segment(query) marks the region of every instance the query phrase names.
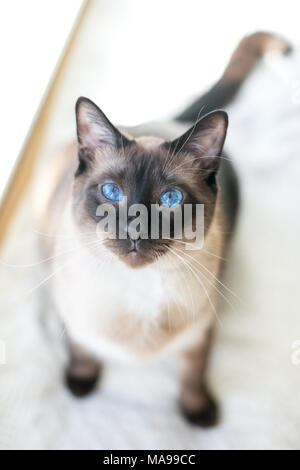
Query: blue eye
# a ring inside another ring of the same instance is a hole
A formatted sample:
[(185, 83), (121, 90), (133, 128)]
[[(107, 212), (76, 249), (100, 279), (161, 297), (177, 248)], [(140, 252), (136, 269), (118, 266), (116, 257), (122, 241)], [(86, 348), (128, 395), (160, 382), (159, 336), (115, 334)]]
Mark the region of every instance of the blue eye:
[(107, 183), (102, 186), (102, 192), (104, 196), (108, 199), (112, 201), (120, 201), (123, 195), (122, 192), (119, 187), (112, 183)]
[(160, 201), (163, 205), (164, 205), (170, 208), (178, 205), (182, 202), (183, 198), (182, 192), (176, 189), (170, 189), (161, 194)]

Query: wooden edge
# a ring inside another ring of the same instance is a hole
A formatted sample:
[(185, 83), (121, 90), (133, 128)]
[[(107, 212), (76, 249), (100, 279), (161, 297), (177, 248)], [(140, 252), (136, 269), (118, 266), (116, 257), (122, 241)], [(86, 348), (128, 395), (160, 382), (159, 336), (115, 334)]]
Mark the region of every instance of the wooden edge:
[(47, 125), (47, 119), (53, 100), (56, 91), (62, 78), (65, 67), (84, 18), (91, 3), (91, 0), (85, 0), (79, 12), (68, 39), (45, 94), (35, 119), (12, 174), (10, 178), (0, 205), (0, 248), (2, 247), (12, 220), (19, 206), (20, 201), (29, 185), (33, 174)]

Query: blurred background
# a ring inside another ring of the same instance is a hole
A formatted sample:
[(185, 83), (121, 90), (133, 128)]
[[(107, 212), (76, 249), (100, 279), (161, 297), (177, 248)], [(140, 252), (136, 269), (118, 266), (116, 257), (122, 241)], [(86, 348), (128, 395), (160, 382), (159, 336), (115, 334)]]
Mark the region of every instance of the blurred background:
[[(115, 122), (129, 125), (173, 115), (190, 100), (219, 77), (236, 44), (245, 34), (259, 30), (269, 30), (285, 35), (295, 44), (299, 44), (299, 28), (297, 16), (297, 1), (291, 0), (281, 3), (255, 0), (241, 3), (233, 0), (224, 3), (217, 0), (208, 2), (188, 0), (184, 3), (170, 0), (149, 2), (134, 0), (92, 0), (88, 2), (81, 0), (44, 1), (32, 0), (12, 0), (3, 4), (0, 21), (2, 106), (0, 121), (2, 132), (5, 158), (1, 158), (0, 191), (3, 189), (13, 164), (19, 154), (42, 99), (62, 57), (64, 48), (78, 17), (83, 17), (65, 68), (65, 80), (72, 80), (72, 87), (66, 87), (60, 99), (61, 105), (68, 113), (57, 126), (73, 119), (73, 106), (78, 95), (87, 95), (96, 101)], [(72, 72), (76, 66), (76, 75)]]
[[(2, 197), (0, 215), (2, 247), (0, 273), (0, 349), (2, 360), (0, 367), (0, 448), (69, 448), (108, 449), (163, 448), (176, 449), (299, 448), (300, 409), (297, 398), (300, 383), (297, 353), (300, 342), (299, 306), (300, 224), (299, 212), (300, 140), (300, 76), (298, 6), (296, 1), (274, 2), (203, 1), (73, 0), (13, 0), (2, 3), (0, 20), (1, 74), (1, 125), (0, 193)], [(222, 422), (217, 428), (207, 431), (190, 428), (176, 412), (177, 383), (174, 364), (166, 362), (138, 370), (112, 368), (107, 371), (101, 391), (80, 403), (68, 395), (61, 380), (65, 357), (61, 332), (46, 333), (52, 308), (42, 288), (47, 281), (40, 262), (38, 225), (33, 210), (41, 170), (58, 150), (75, 138), (74, 104), (79, 95), (87, 96), (97, 103), (114, 123), (125, 125), (170, 118), (219, 78), (232, 52), (242, 37), (257, 30), (272, 31), (283, 35), (294, 45), (294, 53), (288, 57), (270, 55), (259, 65), (228, 109), (230, 120), (227, 148), (237, 168), (242, 190), (242, 204), (239, 223), (227, 271), (226, 283), (242, 300), (233, 310), (225, 304), (222, 311), (223, 319), (211, 365), (210, 380), (223, 409)]]

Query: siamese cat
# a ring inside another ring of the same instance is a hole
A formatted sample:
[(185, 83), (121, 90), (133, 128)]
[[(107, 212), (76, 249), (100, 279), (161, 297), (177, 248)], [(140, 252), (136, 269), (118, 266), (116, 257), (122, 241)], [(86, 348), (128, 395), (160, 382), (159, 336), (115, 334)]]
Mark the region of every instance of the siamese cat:
[[(265, 51), (272, 48), (287, 52), (289, 47), (283, 40), (269, 33), (257, 33), (244, 39), (234, 53), (222, 77), (212, 89), (170, 123), (152, 124), (125, 130), (114, 126), (96, 104), (86, 98), (79, 98), (76, 105), (77, 142), (63, 151), (53, 163), (47, 182), (48, 193), (41, 219), (43, 232), (56, 234), (43, 243), (51, 262), (51, 293), (58, 313), (64, 324), (67, 333), (70, 362), (66, 372), (66, 384), (75, 395), (84, 396), (93, 390), (98, 380), (103, 361), (111, 360), (141, 363), (163, 353), (172, 352), (179, 355), (181, 388), (179, 400), (181, 410), (190, 422), (202, 426), (209, 426), (217, 423), (218, 413), (217, 405), (206, 382), (206, 371), (215, 323), (218, 317), (218, 298), (222, 287), (220, 280), (223, 260), (227, 252), (238, 208), (238, 188), (234, 172), (228, 159), (222, 153), (228, 125), (227, 112), (218, 109), (231, 101), (250, 71)], [(196, 223), (196, 206), (204, 206), (202, 243), (184, 236), (179, 239), (174, 232), (174, 212), (188, 205), (192, 210), (187, 222), (193, 230)], [(152, 206), (170, 217), (170, 233), (167, 237), (159, 230), (159, 237), (151, 237), (152, 221), (150, 215)], [(134, 234), (131, 229), (137, 218), (129, 215), (129, 208), (137, 204), (142, 205), (148, 210), (146, 229)], [(125, 199), (127, 219), (121, 236), (117, 229), (114, 239), (109, 229), (100, 223), (104, 220), (103, 206), (114, 214), (114, 227), (121, 227), (121, 211), (124, 215)], [(200, 115), (203, 104), (206, 115)]]

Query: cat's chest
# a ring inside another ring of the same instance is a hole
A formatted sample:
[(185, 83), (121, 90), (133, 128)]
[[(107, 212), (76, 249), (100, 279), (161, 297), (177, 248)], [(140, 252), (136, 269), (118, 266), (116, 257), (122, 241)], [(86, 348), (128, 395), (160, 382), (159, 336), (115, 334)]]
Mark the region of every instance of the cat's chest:
[(207, 322), (206, 298), (191, 271), (170, 269), (162, 272), (156, 265), (150, 265), (144, 268), (133, 270), (120, 263), (106, 262), (101, 263), (81, 256), (69, 261), (62, 270), (58, 270), (55, 280), (54, 292), (61, 316), (71, 337), (103, 358), (113, 358), (119, 360), (139, 361), (158, 353), (175, 343), (192, 327), (192, 333), (199, 336), (199, 332), (190, 322), (200, 316), (202, 324)]
[(159, 351), (168, 340), (169, 336), (162, 321), (170, 307), (172, 297), (159, 273), (150, 267), (145, 269), (131, 270), (111, 264), (100, 269), (83, 262), (75, 268), (74, 264), (60, 273), (56, 280), (55, 291), (60, 309), (60, 313), (72, 338), (96, 353), (103, 358), (130, 361), (143, 358)]
[(153, 318), (157, 317), (167, 301), (167, 297), (164, 288), (164, 282), (156, 270), (150, 267), (144, 269), (134, 270), (121, 266), (111, 266), (101, 273), (101, 285), (95, 294), (98, 299), (98, 305), (101, 305), (104, 310), (120, 314), (121, 311), (131, 312), (138, 316), (149, 316)]
[(146, 323), (160, 317), (161, 313), (166, 310), (167, 306), (171, 301), (172, 296), (169, 291), (171, 284), (165, 282), (157, 270), (150, 266), (141, 269), (133, 270), (120, 263), (107, 262), (100, 266), (88, 258), (75, 259), (55, 276), (55, 287), (54, 291), (59, 298), (59, 304), (63, 305), (62, 312), (73, 324), (78, 324), (82, 328), (88, 327), (97, 331), (103, 331), (108, 324), (115, 324), (121, 321), (123, 316), (127, 317), (128, 324), (138, 318)]

